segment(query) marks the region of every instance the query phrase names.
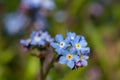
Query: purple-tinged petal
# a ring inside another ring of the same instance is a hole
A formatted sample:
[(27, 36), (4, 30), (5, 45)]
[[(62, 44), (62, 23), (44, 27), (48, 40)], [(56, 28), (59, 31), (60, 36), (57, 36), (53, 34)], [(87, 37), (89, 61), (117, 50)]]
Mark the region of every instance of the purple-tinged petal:
[(88, 58), (90, 57), (85, 55), (84, 58), (85, 60), (90, 59)]
[(88, 64), (87, 60), (83, 60), (81, 61), (82, 65), (83, 66), (87, 66)]
[(81, 53), (83, 54), (90, 53), (90, 48), (88, 47), (84, 48), (81, 48)]

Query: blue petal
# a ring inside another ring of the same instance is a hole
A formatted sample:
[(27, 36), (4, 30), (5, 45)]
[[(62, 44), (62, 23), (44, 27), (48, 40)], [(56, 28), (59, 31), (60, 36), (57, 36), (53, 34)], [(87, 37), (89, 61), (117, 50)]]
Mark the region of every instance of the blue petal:
[(80, 42), (81, 47), (86, 47), (87, 46), (87, 42), (85, 41), (80, 41)]
[(80, 36), (80, 41), (85, 40), (84, 36)]
[[(75, 36), (76, 36), (76, 34), (71, 32), (68, 32), (67, 34), (67, 38), (68, 37), (72, 40), (74, 40)], [(72, 38), (73, 38), (73, 39), (72, 39)]]
[(55, 51), (59, 54), (62, 54), (62, 50), (59, 48), (58, 47)]
[(31, 41), (31, 45), (37, 45), (37, 42), (35, 41)]
[(53, 43), (49, 44), (54, 48), (59, 48), (59, 44), (51, 42)]
[(63, 40), (63, 36), (61, 34), (57, 34), (59, 35), (56, 35), (55, 39), (57, 42), (61, 42)]
[(74, 65), (74, 61), (68, 61), (67, 64), (68, 67), (72, 69), (73, 68), (75, 64)]
[(38, 45), (40, 45), (44, 46), (45, 45), (45, 41), (42, 40), (38, 42)]
[(62, 64), (66, 64), (67, 60), (65, 56), (61, 56), (59, 60), (59, 63)]
[(71, 32), (67, 32), (67, 36), (70, 36), (71, 34)]
[(65, 49), (69, 46), (71, 45), (65, 43), (65, 46), (62, 48)]
[(73, 46), (70, 50), (70, 53), (75, 54), (76, 50)]
[(81, 53), (83, 54), (90, 53), (90, 48), (88, 47), (86, 48), (81, 48)]
[(67, 44), (70, 43), (71, 40), (70, 37), (68, 37), (63, 41)]
[(76, 39), (75, 37), (74, 43), (78, 43), (80, 39), (80, 36), (76, 36)]
[(81, 63), (82, 63), (82, 66), (87, 66), (88, 64), (87, 60), (85, 60), (83, 59)]
[(89, 56), (84, 55), (84, 59), (86, 60), (89, 59)]
[(77, 62), (80, 60), (80, 57), (76, 55), (73, 55), (73, 57), (76, 63)]
[(30, 45), (28, 44), (30, 43), (26, 40), (20, 40), (20, 43), (26, 46)]
[(37, 32), (35, 31), (33, 31), (30, 36), (31, 38), (35, 38), (33, 37), (35, 36)]
[(77, 49), (77, 54), (80, 55), (81, 55), (81, 51)]
[(62, 54), (65, 56), (70, 53), (70, 52), (66, 50), (62, 50)]

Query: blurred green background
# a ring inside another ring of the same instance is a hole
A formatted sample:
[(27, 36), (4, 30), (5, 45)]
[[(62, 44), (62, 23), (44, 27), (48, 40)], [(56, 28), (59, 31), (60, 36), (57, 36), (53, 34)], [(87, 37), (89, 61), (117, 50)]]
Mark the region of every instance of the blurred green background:
[[(79, 68), (78, 70), (71, 70), (67, 67), (63, 65), (61, 65), (57, 63), (54, 64), (55, 67), (50, 70), (48, 77), (47, 75), (47, 80), (120, 80), (120, 0), (54, 0), (56, 4), (56, 8), (48, 18), (48, 21), (50, 25), (49, 32), (52, 36), (53, 38), (56, 34), (60, 33), (64, 35), (65, 36), (67, 31), (76, 32), (77, 34), (84, 35), (86, 39), (91, 50), (90, 55), (89, 53), (90, 58), (88, 61), (88, 66), (83, 68)], [(11, 36), (6, 34), (4, 30), (4, 27), (2, 21), (3, 16), (7, 13), (16, 11), (20, 1), (18, 0), (1, 0), (0, 3), (0, 22), (1, 20), (0, 27), (0, 80), (36, 80), (40, 70), (39, 61), (36, 57), (32, 57), (27, 51), (27, 53), (23, 51), (21, 46), (19, 42), (20, 39), (29, 37), (30, 32), (34, 30), (25, 30), (25, 32), (21, 34), (11, 35)], [(67, 18), (62, 22), (57, 22), (54, 18), (55, 13), (60, 10), (64, 10), (67, 14)], [(98, 6), (95, 4), (99, 4)]]

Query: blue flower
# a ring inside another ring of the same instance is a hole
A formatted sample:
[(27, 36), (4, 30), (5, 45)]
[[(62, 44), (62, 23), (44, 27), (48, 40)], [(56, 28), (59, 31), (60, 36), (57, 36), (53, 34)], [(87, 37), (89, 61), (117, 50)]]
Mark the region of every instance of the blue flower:
[(62, 64), (66, 64), (69, 68), (73, 69), (71, 68), (74, 68), (76, 61), (77, 63), (80, 59), (79, 56), (74, 54), (75, 53), (71, 53), (71, 51), (64, 51), (63, 57), (62, 55), (59, 59), (59, 63)]
[(81, 54), (81, 51), (85, 50), (87, 45), (87, 43), (83, 36), (76, 36), (73, 42), (72, 43), (72, 47), (75, 48), (78, 54)]
[(62, 50), (67, 48), (69, 46), (68, 42), (69, 44), (69, 39), (66, 39), (64, 40), (62, 35), (60, 34), (58, 34), (58, 36), (57, 34), (55, 38), (56, 42), (56, 43), (53, 42), (52, 41), (51, 46), (56, 49), (56, 51), (58, 54), (62, 54)]

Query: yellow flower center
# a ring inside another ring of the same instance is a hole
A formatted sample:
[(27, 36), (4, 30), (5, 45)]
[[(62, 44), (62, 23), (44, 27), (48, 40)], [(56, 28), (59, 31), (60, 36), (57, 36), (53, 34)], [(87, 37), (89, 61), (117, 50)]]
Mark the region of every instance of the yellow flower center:
[(66, 58), (69, 60), (72, 60), (73, 56), (71, 54), (67, 54)]
[(64, 42), (60, 42), (60, 47), (64, 47), (65, 43), (64, 45)]
[(80, 59), (84, 59), (84, 56), (82, 55), (81, 54)]
[(80, 44), (76, 44), (76, 48), (79, 49), (81, 48), (81, 45)]

